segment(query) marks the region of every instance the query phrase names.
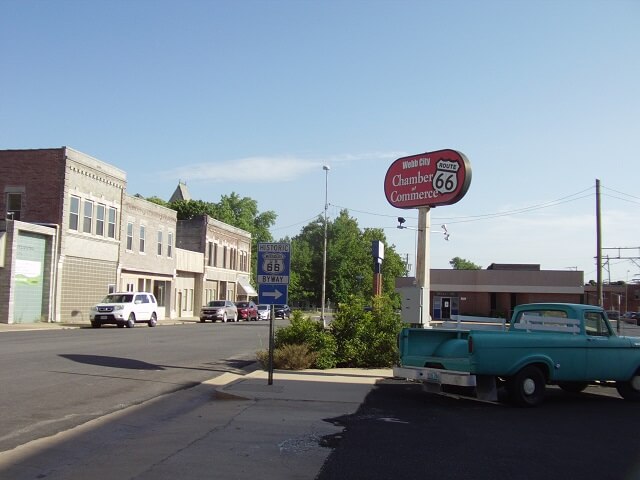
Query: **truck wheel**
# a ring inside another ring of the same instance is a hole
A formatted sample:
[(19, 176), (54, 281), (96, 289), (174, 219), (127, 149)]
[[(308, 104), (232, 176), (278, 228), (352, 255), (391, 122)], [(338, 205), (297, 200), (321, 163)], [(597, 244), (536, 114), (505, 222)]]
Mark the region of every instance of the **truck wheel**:
[(562, 390), (571, 393), (579, 393), (583, 391), (588, 386), (588, 382), (561, 382), (557, 384)]
[(616, 382), (616, 388), (621, 397), (627, 401), (640, 402), (640, 371), (639, 369), (629, 381), (621, 382)]
[(527, 366), (518, 372), (514, 377), (510, 378), (507, 385), (509, 393), (511, 399), (516, 405), (526, 407), (533, 407), (538, 405), (544, 400), (545, 390), (545, 376), (539, 368), (534, 366)]

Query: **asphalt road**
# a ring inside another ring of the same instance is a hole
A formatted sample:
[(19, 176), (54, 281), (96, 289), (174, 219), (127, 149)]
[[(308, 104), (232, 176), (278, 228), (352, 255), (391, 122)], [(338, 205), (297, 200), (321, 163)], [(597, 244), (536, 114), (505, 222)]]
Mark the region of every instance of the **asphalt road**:
[(528, 409), (464, 400), (424, 393), (419, 385), (396, 380), (386, 380), (375, 387), (356, 414), (330, 420), (345, 427), (345, 431), (337, 436), (323, 439), (327, 446), (334, 449), (316, 480), (355, 479), (375, 480), (484, 479), (640, 479), (640, 444), (637, 439), (640, 428), (640, 405), (622, 401), (613, 388), (591, 387), (584, 393), (573, 396), (551, 386), (546, 402), (538, 408)]
[(268, 322), (242, 322), (238, 323), (195, 324), (150, 328), (142, 324), (130, 330), (117, 328), (48, 330), (21, 332), (3, 332), (0, 336), (0, 386), (0, 452), (37, 438), (54, 434), (111, 412), (137, 404), (166, 393), (187, 388), (226, 372), (248, 367), (255, 359), (255, 352), (268, 348)]

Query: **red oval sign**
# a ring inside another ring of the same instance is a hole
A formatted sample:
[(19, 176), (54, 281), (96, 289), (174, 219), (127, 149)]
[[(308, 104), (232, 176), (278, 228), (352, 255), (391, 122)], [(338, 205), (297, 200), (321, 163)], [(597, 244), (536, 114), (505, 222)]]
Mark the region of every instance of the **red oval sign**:
[(471, 180), (471, 166), (465, 155), (457, 151), (447, 149), (399, 158), (390, 166), (385, 177), (385, 195), (390, 204), (397, 208), (415, 208), (425, 206), (449, 205), (457, 202), (466, 194)]

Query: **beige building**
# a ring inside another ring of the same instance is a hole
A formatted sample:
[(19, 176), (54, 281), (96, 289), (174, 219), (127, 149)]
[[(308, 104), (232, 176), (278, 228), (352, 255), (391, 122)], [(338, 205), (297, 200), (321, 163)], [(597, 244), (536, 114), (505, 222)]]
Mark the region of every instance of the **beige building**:
[[(0, 285), (0, 295), (8, 299), (8, 306), (0, 321), (6, 323), (48, 321), (88, 321), (89, 307), (107, 293), (107, 286), (116, 283), (118, 266), (119, 232), (122, 196), (126, 186), (126, 176), (124, 172), (99, 160), (67, 147), (54, 149), (0, 151), (0, 190), (3, 194), (0, 200), (0, 211), (9, 212), (0, 228), (6, 232), (7, 243), (11, 245), (11, 255), (5, 255), (4, 261), (8, 280)], [(52, 251), (52, 267), (46, 257), (22, 258), (22, 252)], [(35, 227), (26, 227), (23, 223), (50, 227), (45, 231), (26, 231)], [(25, 294), (32, 300), (28, 303), (23, 300)]]
[(177, 212), (173, 210), (138, 197), (125, 194), (123, 198), (123, 210), (120, 233), (119, 270), (119, 282), (116, 288), (119, 291), (143, 291), (153, 293), (157, 299), (160, 318), (173, 317), (171, 313), (175, 308), (171, 301), (176, 268), (175, 236), (176, 232)]
[[(183, 304), (185, 301), (188, 310), (184, 310), (185, 314), (192, 308), (193, 315), (197, 315), (196, 309), (212, 300), (226, 299), (234, 301), (254, 297), (257, 293), (249, 282), (251, 259), (251, 237), (250, 233), (238, 228), (227, 225), (206, 215), (201, 215), (189, 220), (178, 220), (177, 225), (177, 246), (182, 249), (203, 254), (202, 289), (195, 289), (192, 296), (188, 288), (182, 288), (180, 293)], [(188, 287), (191, 275), (184, 272), (184, 280), (180, 280), (180, 287)], [(199, 279), (194, 278), (194, 284)]]
[[(197, 316), (202, 304), (211, 299), (229, 299), (233, 301), (257, 294), (248, 282), (251, 253), (251, 234), (210, 218), (190, 223), (196, 229), (182, 228), (187, 237), (184, 249), (179, 248), (179, 233), (176, 212), (139, 197), (126, 194), (126, 173), (120, 169), (68, 147), (47, 149), (0, 151), (0, 212), (6, 212), (0, 219), (0, 323), (66, 322), (88, 322), (89, 309), (110, 292), (118, 290), (140, 290), (154, 293), (160, 305), (160, 317)], [(179, 199), (190, 199), (185, 183), (178, 186)]]

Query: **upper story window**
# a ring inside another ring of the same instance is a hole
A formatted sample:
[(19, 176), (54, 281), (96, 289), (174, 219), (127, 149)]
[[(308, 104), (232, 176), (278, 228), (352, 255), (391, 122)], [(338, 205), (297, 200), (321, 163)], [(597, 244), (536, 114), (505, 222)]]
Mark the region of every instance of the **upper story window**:
[(128, 221), (127, 226), (127, 233), (126, 246), (126, 250), (131, 251), (133, 246), (133, 223)]
[(139, 235), (139, 250), (140, 254), (145, 252), (146, 234), (146, 227), (143, 225), (140, 226)]
[(107, 237), (115, 239), (116, 237), (116, 209), (112, 207), (108, 207), (108, 216)]
[(7, 209), (7, 218), (14, 220), (20, 220), (22, 207), (22, 193), (7, 193), (6, 201)]
[(79, 225), (80, 201), (79, 197), (72, 196), (70, 197), (69, 212), (70, 210), (69, 217), (69, 229), (78, 231)]
[(172, 258), (173, 251), (173, 232), (168, 232), (167, 249), (167, 256), (168, 258)]
[(213, 251), (214, 243), (212, 242), (208, 242), (208, 255), (207, 264), (209, 266), (215, 266), (214, 262)]
[(100, 236), (104, 236), (105, 228), (104, 230), (105, 224), (105, 205), (99, 204), (96, 207), (96, 235)]
[(158, 231), (157, 234), (157, 255), (160, 256), (163, 254), (163, 233), (162, 231)]
[(92, 201), (84, 200), (83, 223), (83, 232), (88, 233), (92, 233), (93, 213), (94, 208), (94, 204)]

